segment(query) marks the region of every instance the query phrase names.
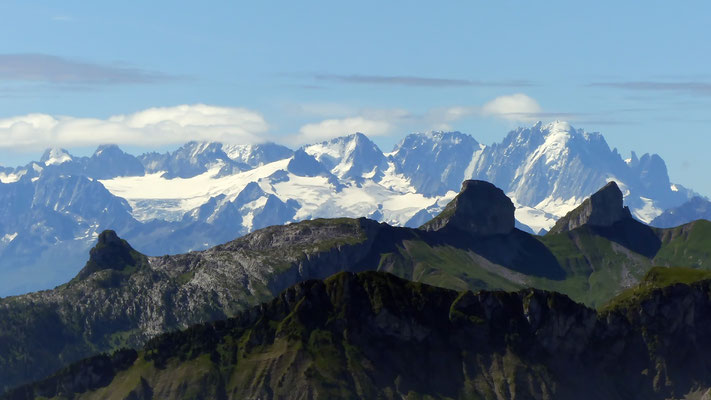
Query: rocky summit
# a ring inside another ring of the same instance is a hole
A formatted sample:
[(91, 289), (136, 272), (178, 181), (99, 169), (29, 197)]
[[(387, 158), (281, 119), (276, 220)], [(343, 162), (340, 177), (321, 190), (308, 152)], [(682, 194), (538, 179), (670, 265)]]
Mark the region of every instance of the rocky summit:
[(466, 232), (478, 236), (484, 236), (510, 233), (514, 228), (515, 221), (514, 214), (515, 209), (513, 204), (503, 191), (489, 182), (478, 180), (468, 180), (463, 182), (461, 192), (445, 208), (437, 217), (423, 225), (421, 229), (429, 231), (450, 230), (456, 230)]
[(604, 227), (609, 227), (620, 220), (632, 218), (629, 208), (623, 205), (623, 195), (617, 184), (613, 181), (611, 181), (576, 208), (567, 214), (556, 223), (550, 232), (555, 233), (566, 232), (585, 225)]
[(124, 240), (118, 237), (114, 230), (106, 230), (99, 235), (96, 246), (90, 250), (90, 257), (84, 268), (79, 273), (75, 279), (83, 279), (98, 271), (105, 270), (112, 270), (120, 272), (130, 272), (136, 268), (148, 264), (147, 257), (137, 252)]

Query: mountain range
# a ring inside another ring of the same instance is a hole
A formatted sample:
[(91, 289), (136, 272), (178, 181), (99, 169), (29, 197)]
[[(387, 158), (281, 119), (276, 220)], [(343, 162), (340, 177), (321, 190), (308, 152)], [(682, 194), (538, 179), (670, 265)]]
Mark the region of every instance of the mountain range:
[[(365, 218), (316, 219), (263, 228), (213, 248), (178, 255), (149, 257), (137, 251), (113, 231), (102, 231), (83, 269), (70, 281), (54, 289), (0, 299), (0, 386), (5, 389), (48, 376), (55, 370), (86, 357), (123, 348), (151, 347), (152, 339), (164, 333), (187, 328), (194, 324), (237, 318), (248, 325), (260, 320), (261, 302), (269, 302), (291, 286), (310, 279), (322, 279), (341, 272), (382, 271), (419, 283), (457, 291), (502, 290), (515, 291), (533, 287), (563, 293), (566, 303), (595, 319), (592, 311), (575, 302), (598, 308), (636, 298), (630, 295), (617, 301), (611, 299), (645, 279), (655, 265), (702, 275), (711, 268), (711, 221), (699, 220), (674, 228), (653, 228), (633, 218), (630, 208), (624, 206), (622, 190), (612, 181), (557, 221), (549, 233), (540, 237), (515, 228), (514, 204), (501, 189), (488, 182), (470, 179), (436, 217), (417, 228), (397, 227)], [(91, 383), (80, 391), (93, 390), (108, 385), (118, 371), (137, 362), (137, 353), (118, 353), (117, 360), (102, 358), (105, 367), (116, 364), (99, 383)], [(416, 333), (385, 314), (383, 322), (411, 340)], [(272, 341), (255, 337), (257, 352), (269, 352)], [(266, 384), (263, 377), (244, 378), (259, 391)], [(552, 385), (559, 377), (546, 375), (544, 385)], [(202, 350), (188, 351), (192, 344), (186, 344), (185, 351), (198, 357)], [(75, 390), (52, 382), (55, 390)], [(446, 292), (441, 299), (459, 296), (454, 292)], [(156, 382), (146, 382), (147, 389), (156, 390)], [(406, 382), (414, 383), (416, 376), (406, 376)], [(189, 343), (190, 332), (179, 343)], [(646, 374), (664, 374), (659, 368)], [(193, 356), (177, 355), (183, 361)], [(166, 362), (174, 356), (170, 352), (165, 357)], [(84, 379), (67, 378), (74, 383)], [(316, 311), (329, 313), (330, 308)]]
[(416, 227), (435, 217), (456, 194), (463, 179), (486, 179), (501, 188), (513, 200), (517, 227), (529, 232), (545, 233), (562, 217), (611, 179), (617, 182), (634, 217), (649, 224), (657, 217), (663, 226), (675, 226), (704, 216), (697, 207), (684, 207), (685, 212), (674, 212), (674, 219), (664, 223), (664, 212), (682, 206), (697, 195), (691, 190), (670, 182), (664, 162), (659, 156), (646, 154), (623, 159), (616, 149), (611, 150), (602, 135), (573, 128), (563, 121), (512, 130), (501, 142), (488, 146), (461, 132), (432, 132), (407, 135), (390, 153), (384, 153), (363, 134), (354, 134), (292, 150), (277, 144), (235, 145), (189, 142), (173, 152), (130, 155), (113, 145), (100, 146), (91, 157), (76, 157), (61, 149), (48, 149), (40, 160), (19, 168), (0, 168), (0, 216), (0, 296), (53, 287), (72, 278), (100, 232), (111, 228), (145, 254), (157, 256), (205, 249), (267, 226), (317, 218), (362, 216), (395, 226)]

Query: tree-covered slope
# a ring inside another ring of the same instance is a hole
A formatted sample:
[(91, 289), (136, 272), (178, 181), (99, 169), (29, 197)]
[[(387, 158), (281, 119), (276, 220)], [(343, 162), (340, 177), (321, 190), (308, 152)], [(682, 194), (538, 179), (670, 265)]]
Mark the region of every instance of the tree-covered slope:
[(531, 289), (514, 292), (459, 292), (408, 281), (382, 272), (340, 273), (323, 281), (308, 281), (287, 289), (273, 300), (227, 320), (193, 326), (187, 330), (162, 335), (152, 340), (139, 352), (125, 351), (82, 361), (41, 382), (7, 393), (6, 399), (54, 398), (73, 399), (309, 399), (313, 398), (452, 399), (626, 399), (633, 398), (656, 399), (679, 398), (711, 388), (711, 364), (706, 356), (711, 349), (711, 280), (655, 288), (623, 307), (615, 307), (600, 314), (560, 294)]

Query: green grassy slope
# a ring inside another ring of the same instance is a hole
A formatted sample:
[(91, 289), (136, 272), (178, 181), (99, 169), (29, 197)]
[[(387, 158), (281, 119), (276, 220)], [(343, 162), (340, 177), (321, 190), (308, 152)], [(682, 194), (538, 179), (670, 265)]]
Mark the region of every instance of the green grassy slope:
[(637, 285), (623, 291), (612, 299), (602, 307), (602, 311), (609, 312), (615, 310), (628, 308), (636, 306), (648, 298), (655, 291), (678, 284), (688, 285), (705, 280), (711, 280), (711, 270), (705, 270), (686, 267), (652, 267)]

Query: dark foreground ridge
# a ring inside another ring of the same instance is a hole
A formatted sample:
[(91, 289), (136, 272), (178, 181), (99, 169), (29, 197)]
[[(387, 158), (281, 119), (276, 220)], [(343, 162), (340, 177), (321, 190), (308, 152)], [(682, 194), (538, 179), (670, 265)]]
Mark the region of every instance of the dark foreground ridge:
[[(300, 283), (281, 293), (276, 299), (224, 321), (198, 325), (184, 331), (162, 335), (150, 341), (141, 352), (124, 351), (84, 360), (41, 382), (16, 389), (3, 398), (21, 400), (39, 397), (75, 399), (188, 399), (199, 398), (222, 399), (443, 398), (520, 399), (655, 399), (680, 398), (692, 392), (703, 393), (711, 386), (711, 361), (707, 356), (711, 350), (711, 281), (649, 287), (600, 314), (560, 294), (533, 289), (512, 292), (459, 292), (407, 281), (383, 272), (340, 273), (324, 281), (314, 280)], [(653, 273), (651, 285), (671, 278), (664, 271)]]

